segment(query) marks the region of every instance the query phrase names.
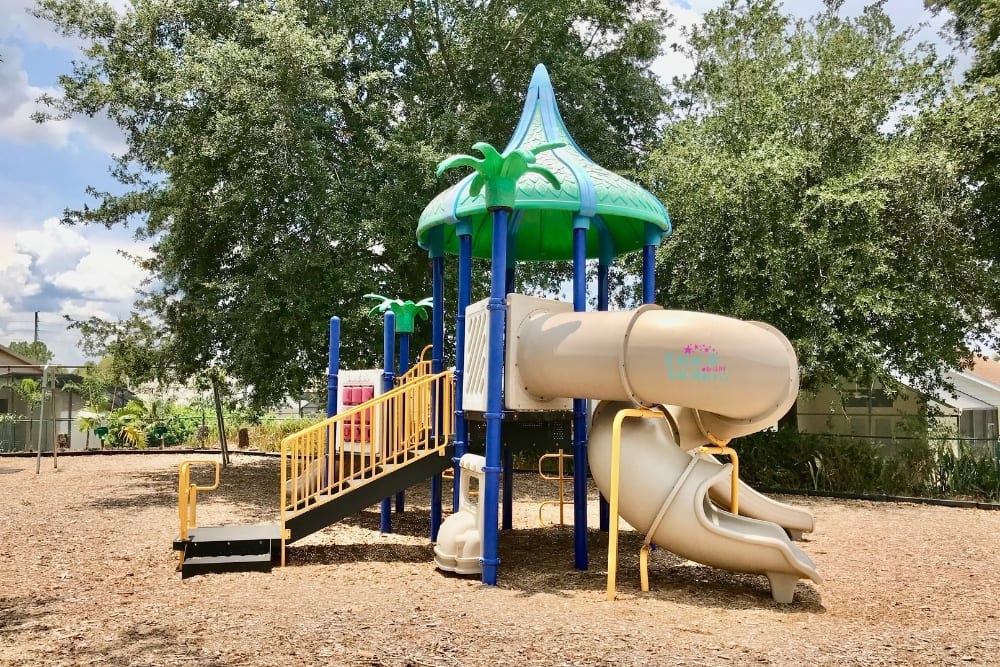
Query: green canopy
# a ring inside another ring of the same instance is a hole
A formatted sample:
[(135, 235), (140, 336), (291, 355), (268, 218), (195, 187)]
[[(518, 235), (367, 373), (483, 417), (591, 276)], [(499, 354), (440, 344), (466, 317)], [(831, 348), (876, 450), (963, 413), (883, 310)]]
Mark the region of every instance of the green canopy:
[[(596, 164), (579, 148), (566, 128), (558, 109), (549, 77), (544, 65), (538, 65), (533, 75), (519, 124), (503, 153), (520, 148), (532, 148), (551, 142), (563, 142), (566, 146), (538, 154), (537, 163), (551, 170), (561, 182), (561, 189), (554, 188), (540, 175), (527, 173), (518, 183), (512, 230), (515, 236), (509, 251), (516, 261), (569, 260), (573, 257), (573, 227), (587, 227), (587, 257), (608, 259), (650, 245), (656, 245), (672, 231), (669, 216), (659, 200), (640, 186)], [(435, 250), (434, 230), (442, 226), (442, 251), (458, 253), (458, 231), (461, 222), (471, 231), (473, 257), (491, 258), (492, 214), (487, 210), (484, 192), (472, 197), (468, 190), (474, 174), (436, 196), (421, 213), (417, 229), (417, 239), (422, 249)]]

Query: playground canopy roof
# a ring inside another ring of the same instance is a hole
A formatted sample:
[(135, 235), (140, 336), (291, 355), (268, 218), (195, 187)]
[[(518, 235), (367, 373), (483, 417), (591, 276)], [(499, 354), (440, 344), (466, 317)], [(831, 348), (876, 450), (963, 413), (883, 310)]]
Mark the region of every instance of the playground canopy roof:
[[(504, 153), (519, 148), (532, 148), (548, 142), (564, 142), (566, 146), (538, 154), (536, 163), (551, 170), (561, 182), (561, 189), (555, 189), (541, 176), (529, 172), (518, 182), (510, 251), (516, 261), (570, 260), (573, 256), (573, 227), (578, 222), (587, 227), (587, 257), (609, 259), (649, 245), (656, 245), (672, 231), (668, 213), (660, 201), (640, 186), (596, 164), (578, 146), (566, 128), (557, 106), (552, 85), (545, 67), (540, 64), (535, 68), (519, 123)], [(466, 222), (472, 235), (473, 257), (491, 258), (492, 220), (483, 192), (474, 197), (468, 193), (473, 173), (458, 183), (435, 197), (422, 212), (417, 229), (418, 244), (425, 249), (435, 250), (434, 231), (440, 228), (442, 251), (457, 254), (459, 222)]]

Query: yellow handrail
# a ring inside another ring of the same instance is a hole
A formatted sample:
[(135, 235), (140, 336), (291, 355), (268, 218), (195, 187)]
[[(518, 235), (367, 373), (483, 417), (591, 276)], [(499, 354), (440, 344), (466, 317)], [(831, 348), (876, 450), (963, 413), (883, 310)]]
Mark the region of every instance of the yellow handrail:
[[(608, 555), (608, 567), (606, 599), (610, 601), (615, 600), (615, 587), (617, 570), (618, 550), (619, 504), (619, 482), (621, 462), (621, 433), (622, 423), (626, 418), (659, 419), (665, 419), (664, 413), (643, 408), (627, 408), (617, 412), (613, 422), (612, 433), (610, 505), (610, 517)], [(644, 553), (640, 552), (641, 565), (645, 557)]]
[(424, 377), (431, 374), (432, 370), (432, 360), (426, 358), (426, 355), (432, 351), (433, 345), (427, 345), (422, 350), (419, 356), (419, 360), (405, 373), (397, 377), (395, 381), (396, 386), (400, 386), (421, 377)]
[[(218, 461), (210, 460), (189, 460), (181, 463), (179, 470), (178, 501), (178, 512), (180, 527), (180, 540), (187, 540), (190, 529), (197, 526), (196, 512), (197, 496), (198, 491), (212, 491), (218, 488), (220, 481), (220, 465)], [(213, 486), (198, 486), (190, 483), (190, 469), (192, 465), (212, 465), (215, 469), (215, 476)]]
[(708, 454), (725, 455), (729, 457), (732, 468), (731, 473), (731, 495), (730, 512), (735, 515), (739, 515), (739, 459), (736, 451), (728, 446), (702, 446), (699, 451), (704, 454)]
[[(565, 482), (573, 478), (565, 476), (564, 471), (564, 462), (566, 459), (573, 460), (573, 454), (565, 454), (562, 449), (558, 449), (558, 453), (551, 453), (540, 456), (538, 462), (538, 471), (541, 478), (547, 481), (556, 481), (558, 484), (558, 499), (543, 501), (539, 506), (538, 514), (539, 520), (539, 524), (543, 526), (547, 525), (543, 520), (543, 511), (546, 506), (558, 503), (559, 507), (559, 525), (565, 525), (564, 507), (567, 504), (565, 500)], [(556, 476), (546, 474), (543, 470), (543, 461), (554, 458), (558, 460), (558, 470)], [(568, 503), (572, 504), (573, 500)]]
[(283, 439), (281, 445), (281, 492), (282, 560), (284, 565), (284, 547), (288, 537), (285, 527), (289, 518), (318, 504), (332, 501), (360, 485), (388, 474), (393, 467), (430, 455), (442, 455), (454, 432), (454, 372), (446, 372), (414, 378), (388, 392)]

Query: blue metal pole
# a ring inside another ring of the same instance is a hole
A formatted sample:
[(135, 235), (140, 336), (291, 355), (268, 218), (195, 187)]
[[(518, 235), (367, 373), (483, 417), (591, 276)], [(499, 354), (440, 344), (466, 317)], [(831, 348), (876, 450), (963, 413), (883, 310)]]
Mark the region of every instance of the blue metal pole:
[(458, 231), (459, 237), (458, 298), (456, 320), (456, 351), (455, 374), (456, 391), (455, 402), (455, 449), (453, 501), (453, 511), (458, 511), (460, 480), (461, 470), (457, 463), (468, 450), (468, 426), (464, 414), (463, 402), (466, 328), (465, 323), (467, 306), (471, 303), (472, 259), (471, 230), (467, 223), (460, 223)]
[[(394, 313), (386, 312), (384, 318), (383, 347), (383, 392), (391, 391), (393, 387), (395, 362), (394, 357), (395, 330)], [(386, 498), (381, 501), (380, 512), (380, 533), (392, 533), (391, 514), (391, 498)], [(391, 429), (391, 423), (392, 415), (384, 414), (382, 418), (386, 420), (384, 432), (384, 441), (380, 444), (383, 450), (387, 449), (390, 444), (388, 440)]]
[[(587, 400), (575, 398), (573, 402), (574, 418), (573, 438), (574, 452), (574, 491), (573, 495), (574, 509), (574, 564), (578, 570), (588, 570), (589, 560), (587, 544), (587, 488), (586, 435)], [(586, 311), (586, 235), (590, 219), (579, 217), (574, 221), (573, 240), (573, 281), (574, 311), (581, 312)]]
[[(609, 307), (609, 260), (602, 254), (598, 267), (598, 300), (597, 309), (600, 311), (607, 311)], [(599, 501), (599, 529), (603, 532), (608, 532), (610, 524), (610, 507), (608, 501), (600, 494)]]
[[(399, 336), (399, 357), (398, 361), (399, 375), (403, 375), (409, 370), (410, 350), (409, 352), (410, 342), (410, 334), (402, 332)], [(396, 513), (403, 513), (405, 510), (405, 490), (399, 490), (395, 497), (395, 509)]]
[[(432, 302), (433, 306), (432, 319), (432, 373), (436, 374), (443, 371), (444, 315), (444, 262), (443, 251), (432, 256)], [(436, 542), (442, 519), (442, 476), (438, 474), (431, 478), (431, 515), (430, 540)], [(441, 433), (446, 416), (442, 414), (441, 403), (441, 392), (436, 390), (434, 408), (435, 436)]]
[(646, 222), (645, 231), (645, 244), (643, 248), (643, 277), (642, 284), (643, 304), (650, 304), (655, 302), (655, 254), (656, 248), (660, 241), (661, 233), (659, 229), (654, 225)]
[(328, 418), (336, 415), (338, 406), (338, 384), (340, 349), (341, 321), (339, 317), (330, 317), (329, 329), (328, 378), (327, 408), (326, 413)]
[(489, 585), (496, 585), (499, 561), (498, 552), (498, 529), (499, 487), (501, 467), (503, 397), (502, 392), (502, 381), (504, 358), (504, 336), (506, 309), (505, 302), (506, 246), (509, 209), (498, 208), (492, 211), (493, 221), (491, 276), (491, 291), (487, 307), (489, 318), (489, 331), (486, 426), (486, 463), (484, 471), (485, 490), (482, 509), (484, 525), (482, 583)]
[[(503, 445), (502, 499), (502, 507), (501, 530), (511, 530), (513, 526), (513, 453), (509, 446)], [(516, 268), (513, 258), (513, 252), (511, 246), (512, 236), (508, 235), (508, 262), (505, 279), (505, 295), (515, 291), (516, 277)]]
[[(340, 344), (341, 319), (335, 316), (330, 318), (329, 329), (328, 374), (326, 417), (330, 418), (337, 414), (338, 404), (338, 387)], [(329, 462), (336, 439), (336, 433), (332, 433), (327, 428), (326, 439), (326, 448), (324, 466), (324, 485), (329, 484)]]

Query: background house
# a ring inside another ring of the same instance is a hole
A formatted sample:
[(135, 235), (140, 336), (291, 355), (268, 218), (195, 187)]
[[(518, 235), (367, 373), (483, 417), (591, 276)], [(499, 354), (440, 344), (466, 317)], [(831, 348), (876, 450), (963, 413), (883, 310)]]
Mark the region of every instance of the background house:
[[(0, 452), (21, 451), (34, 451), (38, 446), (40, 432), (42, 451), (52, 451), (56, 445), (72, 449), (84, 449), (88, 440), (87, 433), (78, 430), (76, 422), (84, 402), (81, 396), (65, 389), (67, 383), (81, 383), (83, 378), (79, 375), (65, 372), (58, 367), (50, 366), (48, 377), (51, 382), (45, 396), (44, 420), (39, 421), (39, 405), (31, 403), (17, 390), (24, 380), (32, 380), (41, 385), (44, 372), (44, 366), (15, 352), (6, 346), (0, 345)], [(91, 447), (99, 446), (100, 442), (92, 433), (89, 438)]]
[(814, 396), (801, 397), (798, 404), (798, 427), (801, 432), (853, 436), (887, 444), (914, 435), (913, 429), (923, 427), (918, 417), (926, 407), (932, 407), (935, 416), (931, 422), (929, 437), (955, 445), (960, 442), (982, 450), (995, 451), (998, 435), (998, 407), (1000, 403), (1000, 363), (989, 359), (979, 359), (973, 369), (949, 371), (944, 378), (953, 385), (954, 390), (942, 390), (933, 395), (924, 395), (905, 385), (891, 397), (878, 382), (866, 386), (845, 382), (843, 395), (833, 387), (824, 388)]

